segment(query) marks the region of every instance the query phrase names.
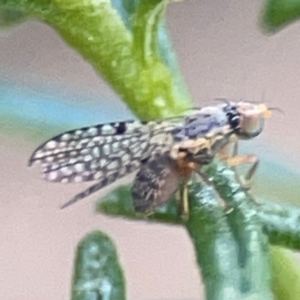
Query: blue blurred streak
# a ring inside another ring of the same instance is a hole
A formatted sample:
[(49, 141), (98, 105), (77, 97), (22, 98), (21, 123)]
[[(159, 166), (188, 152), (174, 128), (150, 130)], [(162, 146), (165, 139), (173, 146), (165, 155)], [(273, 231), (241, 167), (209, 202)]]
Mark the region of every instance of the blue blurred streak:
[(87, 126), (95, 124), (134, 118), (131, 112), (115, 99), (104, 99), (99, 96), (99, 102), (94, 101), (94, 105), (87, 105), (83, 99), (73, 95), (67, 96), (62, 96), (57, 93), (47, 94), (26, 89), (23, 89), (7, 84), (0, 86), (0, 116), (12, 117), (24, 122), (28, 123), (33, 126), (37, 126), (43, 124), (50, 126), (66, 126), (70, 127)]

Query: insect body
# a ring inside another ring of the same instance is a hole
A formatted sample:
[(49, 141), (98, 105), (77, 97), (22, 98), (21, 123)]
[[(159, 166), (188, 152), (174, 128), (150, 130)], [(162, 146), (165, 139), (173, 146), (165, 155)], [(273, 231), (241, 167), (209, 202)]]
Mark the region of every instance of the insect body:
[(29, 166), (36, 162), (41, 162), (44, 176), (46, 180), (54, 182), (76, 182), (93, 181), (97, 182), (62, 206), (65, 207), (91, 194), (124, 176), (138, 169), (132, 189), (132, 193), (135, 209), (141, 212), (150, 212), (155, 207), (167, 201), (176, 191), (180, 182), (187, 179), (194, 172), (198, 172), (203, 165), (207, 164), (227, 145), (239, 138), (248, 139), (255, 137), (262, 131), (264, 118), (271, 114), (265, 105), (245, 102), (228, 102), (217, 105), (205, 107), (191, 112), (187, 115), (166, 120), (145, 122), (133, 121), (104, 124), (79, 129), (66, 132), (51, 139), (39, 146), (32, 155), (29, 161)]

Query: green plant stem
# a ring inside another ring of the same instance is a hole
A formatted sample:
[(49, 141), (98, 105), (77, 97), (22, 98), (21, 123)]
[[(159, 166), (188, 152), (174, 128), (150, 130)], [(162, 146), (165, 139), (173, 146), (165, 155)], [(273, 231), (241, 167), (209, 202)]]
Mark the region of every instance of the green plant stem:
[[(119, 13), (110, 0), (97, 1), (79, 0), (74, 1), (64, 0), (54, 0), (49, 3), (42, 0), (0, 0), (0, 8), (18, 9), (46, 22), (58, 31), (67, 43), (80, 52), (104, 77), (114, 88), (137, 115), (144, 120), (155, 119), (177, 115), (192, 105), (185, 91), (178, 86), (178, 79), (173, 76), (172, 71), (164, 62), (164, 60), (157, 51), (153, 53), (154, 46), (158, 39), (159, 23), (162, 17), (159, 13), (153, 20), (153, 7), (148, 9), (152, 14), (145, 11), (144, 23), (137, 18), (137, 27), (148, 24), (143, 36), (135, 36), (123, 21)], [(143, 45), (144, 53), (142, 58), (140, 54), (140, 47), (136, 47), (136, 43)], [(145, 5), (143, 0), (141, 3), (142, 9)], [(159, 7), (161, 1), (155, 1)], [(147, 57), (147, 63), (144, 62)]]
[(237, 249), (235, 241), (229, 226), (228, 226), (223, 209), (219, 206), (215, 194), (211, 188), (205, 187), (201, 189), (195, 188), (189, 193), (190, 207), (190, 215), (186, 226), (193, 242), (196, 253), (197, 259), (205, 286), (206, 298), (212, 300), (231, 300), (246, 299), (241, 296), (238, 284), (240, 275), (237, 257)]
[(267, 238), (262, 229), (262, 225), (256, 212), (254, 203), (247, 193), (245, 192), (236, 180), (235, 172), (229, 168), (221, 164), (212, 163), (207, 167), (206, 172), (211, 178), (215, 188), (218, 193), (225, 202), (226, 208), (228, 212), (228, 222), (235, 237), (238, 247), (238, 259), (241, 270), (241, 276), (239, 279), (240, 290), (245, 295), (256, 295), (257, 299), (273, 299), (271, 288), (271, 278), (269, 262), (268, 243)]
[(269, 201), (268, 202), (264, 201), (258, 205), (257, 209), (259, 217), (264, 226), (264, 230), (268, 235), (269, 240), (272, 245), (282, 246), (287, 248), (296, 250), (300, 250), (300, 226), (299, 222), (300, 218), (300, 211), (299, 207), (294, 206), (286, 204), (282, 205), (278, 203), (273, 203)]

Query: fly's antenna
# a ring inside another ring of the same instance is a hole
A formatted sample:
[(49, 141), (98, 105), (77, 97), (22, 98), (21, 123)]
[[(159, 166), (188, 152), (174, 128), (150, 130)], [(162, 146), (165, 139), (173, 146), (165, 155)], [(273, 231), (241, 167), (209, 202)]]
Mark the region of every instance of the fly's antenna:
[[(271, 111), (276, 111), (282, 114), (285, 114), (285, 112), (281, 109), (277, 107), (269, 107), (268, 110)], [(264, 89), (261, 99), (261, 103), (264, 103), (266, 98), (266, 92)]]
[(272, 111), (277, 111), (283, 114), (284, 114), (283, 110), (279, 109), (281, 108), (273, 107), (269, 107), (269, 108), (264, 104), (260, 104), (259, 107), (261, 111), (262, 116), (265, 118), (270, 118), (272, 115)]
[(267, 109), (271, 111), (276, 111), (282, 114), (286, 114), (285, 113), (281, 108), (275, 107), (271, 107)]
[(226, 103), (228, 105), (230, 105), (231, 104), (229, 100), (227, 98), (223, 98), (221, 97), (219, 98), (214, 98), (213, 101), (216, 101)]

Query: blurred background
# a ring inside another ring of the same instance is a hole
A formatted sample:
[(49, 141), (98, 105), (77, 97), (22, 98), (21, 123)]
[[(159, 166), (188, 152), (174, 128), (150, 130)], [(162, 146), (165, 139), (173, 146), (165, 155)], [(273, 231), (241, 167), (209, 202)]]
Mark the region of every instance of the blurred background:
[[(127, 280), (128, 300), (185, 300), (200, 299), (203, 293), (200, 276), (196, 267), (193, 249), (185, 230), (179, 227), (124, 220), (94, 214), (94, 201), (113, 187), (107, 189), (65, 210), (58, 209), (61, 205), (86, 186), (82, 185), (66, 185), (47, 183), (40, 178), (38, 168), (27, 168), (27, 161), (34, 148), (47, 139), (60, 132), (78, 127), (133, 118), (132, 114), (87, 62), (76, 52), (68, 47), (58, 34), (45, 24), (31, 21), (9, 29), (0, 29), (0, 197), (1, 201), (0, 220), (0, 298), (6, 300), (69, 299), (75, 245), (84, 235), (94, 229), (102, 230), (112, 237), (117, 247)], [(299, 113), (300, 103), (300, 55), (299, 22), (273, 36), (265, 35), (258, 27), (262, 1), (216, 0), (190, 0), (169, 5), (167, 16), (170, 32), (182, 71), (193, 99), (198, 106), (211, 103), (213, 98), (222, 97), (238, 100), (265, 101), (269, 106), (282, 108), (284, 114), (274, 112), (272, 119), (268, 120), (263, 134), (254, 141), (245, 142), (242, 149), (243, 153), (253, 153), (260, 157), (261, 163), (255, 182), (254, 191), (257, 196), (277, 201), (298, 202), (297, 196), (300, 191), (299, 179), (300, 151)]]

